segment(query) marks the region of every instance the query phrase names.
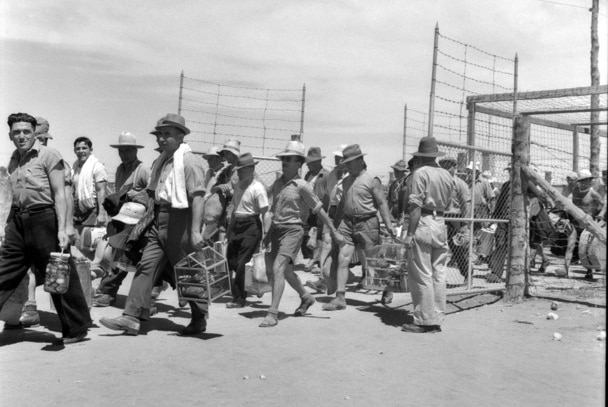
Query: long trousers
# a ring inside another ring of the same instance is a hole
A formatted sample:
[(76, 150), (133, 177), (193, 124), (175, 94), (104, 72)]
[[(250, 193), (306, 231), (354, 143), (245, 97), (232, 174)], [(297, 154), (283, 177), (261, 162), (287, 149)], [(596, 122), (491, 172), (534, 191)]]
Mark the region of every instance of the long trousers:
[(227, 246), (227, 258), (229, 269), (235, 273), (235, 277), (232, 286), (232, 291), (233, 299), (238, 300), (244, 300), (247, 294), (245, 290), (245, 266), (251, 259), (258, 249), (262, 238), (262, 229), (260, 217), (256, 215), (249, 217), (235, 218), (232, 234)]
[(453, 237), (460, 231), (461, 223), (459, 222), (446, 222), (447, 226), (447, 232), (448, 244), (453, 258), (458, 266), (461, 276), (468, 276), (469, 262), (469, 243), (467, 242), (461, 246), (456, 245), (453, 241)]
[(410, 287), (414, 307), (413, 318), (416, 325), (440, 325), (445, 314), (446, 302), (446, 277), (445, 266), (448, 250), (446, 225), (443, 218), (430, 215), (421, 215), (414, 237), (414, 244), (409, 253), (408, 283)]
[[(189, 209), (163, 211), (156, 210), (155, 219), (148, 234), (148, 242), (143, 251), (142, 258), (137, 267), (126, 302), (123, 314), (145, 320), (149, 318), (151, 302), (151, 294), (153, 286), (167, 266), (173, 267), (183, 258), (187, 255), (191, 247), (189, 238), (191, 215)], [(208, 310), (208, 304), (189, 301), (193, 320), (205, 318)]]
[[(5, 240), (0, 249), (0, 309), (14, 292), (25, 276), (31, 265), (35, 266), (36, 280), (38, 284), (42, 284), (51, 252), (59, 251), (57, 235), (58, 230), (56, 214), (54, 207), (50, 207), (37, 213), (11, 211), (5, 230)], [(86, 332), (91, 320), (89, 311), (78, 276), (74, 262), (70, 261), (70, 276), (68, 290), (65, 294), (51, 294), (52, 300), (61, 323), (63, 337), (73, 337)]]

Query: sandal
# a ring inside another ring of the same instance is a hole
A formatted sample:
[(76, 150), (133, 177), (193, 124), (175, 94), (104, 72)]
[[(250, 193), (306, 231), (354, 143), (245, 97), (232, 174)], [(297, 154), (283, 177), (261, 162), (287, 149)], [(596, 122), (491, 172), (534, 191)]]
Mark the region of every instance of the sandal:
[(342, 310), (346, 309), (347, 306), (345, 302), (341, 301), (336, 298), (337, 299), (335, 299), (328, 303), (323, 305), (322, 309), (325, 311), (333, 311)]
[(263, 320), (259, 325), (259, 327), (273, 327), (277, 325), (278, 323), (278, 314), (274, 314), (269, 312)]
[(294, 315), (295, 316), (305, 316), (306, 313), (309, 308), (316, 302), (315, 298), (311, 295), (307, 295), (303, 297), (302, 298), (301, 303), (299, 307), (295, 310)]

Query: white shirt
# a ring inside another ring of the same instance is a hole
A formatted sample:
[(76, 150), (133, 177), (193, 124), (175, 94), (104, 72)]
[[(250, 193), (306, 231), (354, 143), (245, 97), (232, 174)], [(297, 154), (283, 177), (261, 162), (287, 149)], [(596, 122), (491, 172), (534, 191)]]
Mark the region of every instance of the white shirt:
[(233, 199), (234, 207), (234, 214), (238, 216), (244, 216), (259, 215), (261, 210), (268, 207), (269, 205), (266, 189), (262, 183), (254, 179), (243, 192), (239, 182), (236, 183)]

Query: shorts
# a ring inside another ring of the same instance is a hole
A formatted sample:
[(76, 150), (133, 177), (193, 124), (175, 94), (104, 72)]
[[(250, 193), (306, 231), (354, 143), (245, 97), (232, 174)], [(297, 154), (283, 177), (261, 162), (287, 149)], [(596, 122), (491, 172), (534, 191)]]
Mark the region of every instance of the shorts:
[(363, 221), (357, 220), (353, 220), (344, 216), (337, 230), (345, 237), (346, 244), (368, 250), (373, 247), (380, 244), (379, 221), (377, 216), (373, 216), (368, 219)]
[(302, 225), (296, 224), (279, 225), (273, 224), (270, 231), (270, 246), (271, 244), (270, 257), (275, 260), (278, 255), (282, 255), (291, 259), (292, 263), (295, 264), (297, 256), (299, 252), (304, 235), (304, 229)]

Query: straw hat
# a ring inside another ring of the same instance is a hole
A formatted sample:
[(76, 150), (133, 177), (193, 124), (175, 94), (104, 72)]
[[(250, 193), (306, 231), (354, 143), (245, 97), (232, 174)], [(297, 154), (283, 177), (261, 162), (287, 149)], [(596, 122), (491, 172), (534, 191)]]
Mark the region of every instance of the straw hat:
[(218, 153), (226, 152), (230, 152), (237, 156), (237, 157), (240, 156), (240, 141), (239, 141), (235, 139), (227, 139), (221, 149), (218, 150)]
[(338, 148), (338, 150), (333, 152), (332, 154), (339, 157), (343, 157), (343, 153), (342, 153), (344, 149), (349, 145), (345, 144), (341, 144)]
[(221, 156), (219, 153), (219, 148), (215, 146), (211, 146), (206, 152), (202, 154), (203, 158), (207, 159), (207, 158), (215, 156), (216, 157), (220, 158)]
[(585, 169), (578, 171), (578, 177), (577, 181), (580, 181), (592, 178), (594, 178), (590, 171)]
[(296, 156), (305, 157), (305, 152), (306, 150), (304, 145), (302, 142), (295, 140), (289, 141), (285, 149), (275, 155), (278, 157), (289, 156)]
[(132, 133), (128, 132), (121, 132), (118, 139), (118, 144), (111, 144), (110, 146), (114, 148), (128, 147), (143, 148), (145, 147), (136, 143), (136, 138)]

